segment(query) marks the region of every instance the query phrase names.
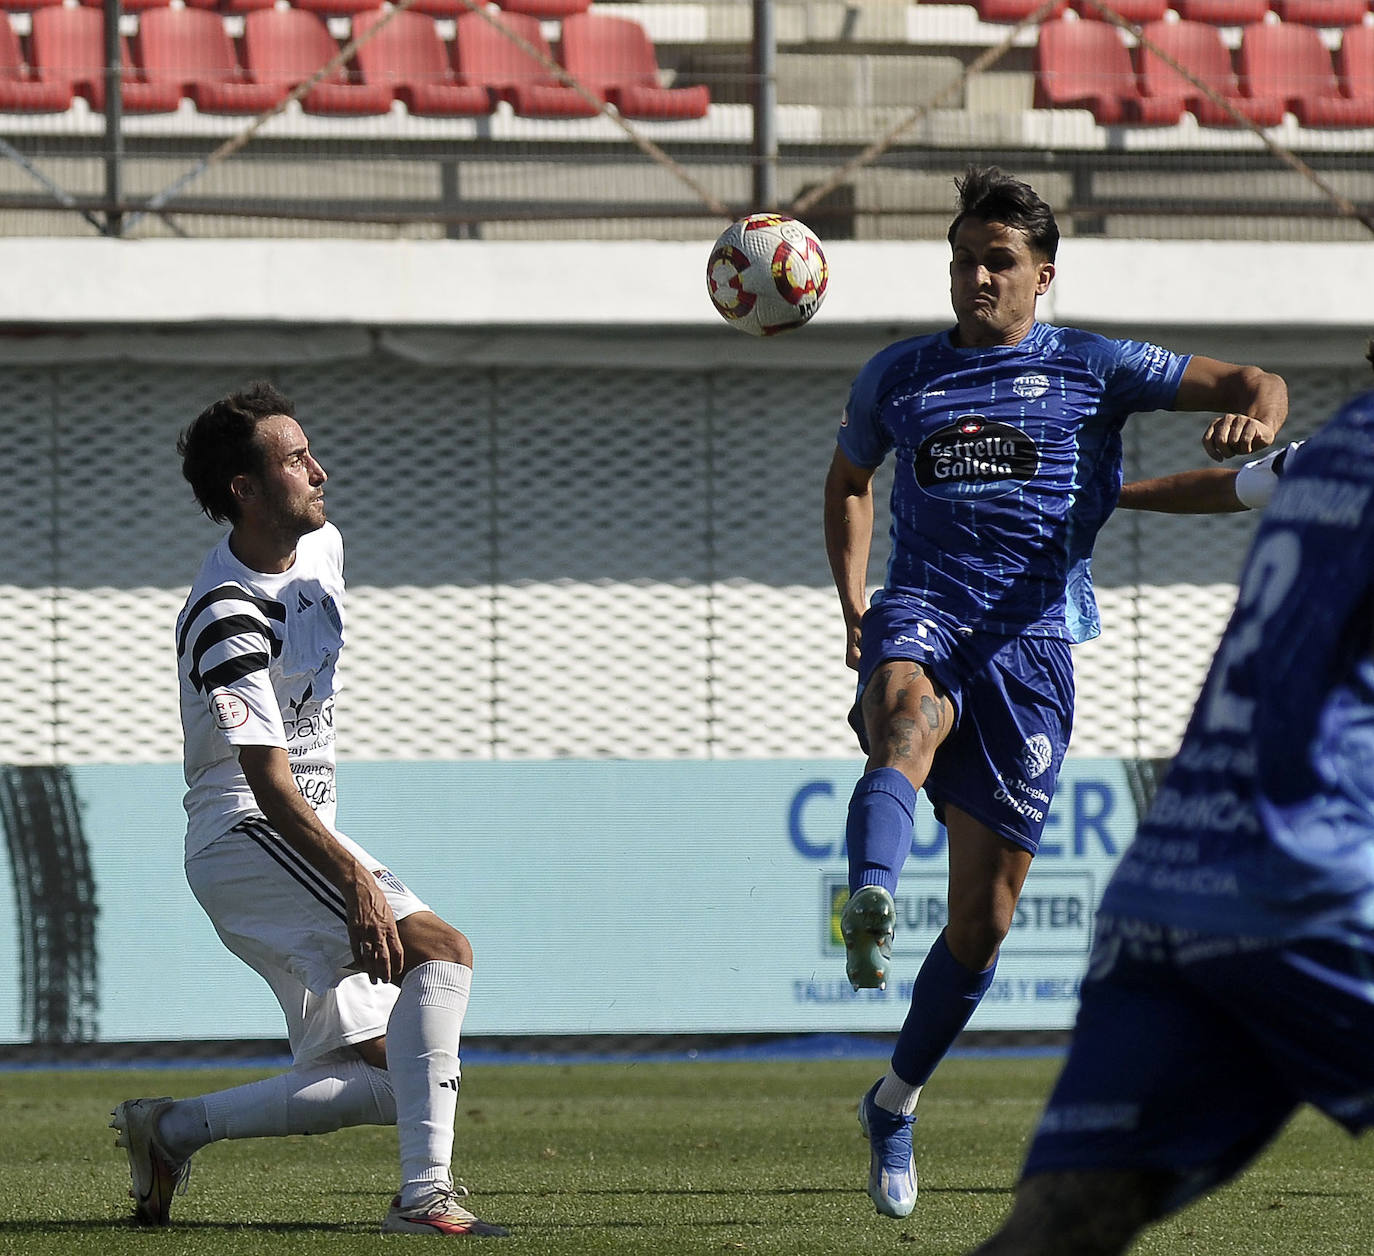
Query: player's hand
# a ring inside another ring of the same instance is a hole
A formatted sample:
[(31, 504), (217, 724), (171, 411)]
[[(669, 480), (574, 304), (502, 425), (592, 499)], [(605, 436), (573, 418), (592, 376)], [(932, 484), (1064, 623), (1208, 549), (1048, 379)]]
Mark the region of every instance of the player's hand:
[(1247, 415), (1229, 413), (1216, 417), (1206, 430), (1202, 441), (1204, 449), (1213, 460), (1218, 461), (1240, 454), (1250, 454), (1266, 447), (1273, 442), (1274, 432), (1264, 423)]
[(848, 629), (848, 640), (846, 656), (846, 664), (849, 668), (857, 671), (859, 667), (861, 643), (861, 629), (859, 624), (855, 623)]
[(385, 983), (399, 977), (403, 967), (404, 955), (394, 916), (381, 888), (371, 873), (358, 864), (354, 875), (343, 889), (348, 915), (349, 936), (356, 964), (374, 983)]

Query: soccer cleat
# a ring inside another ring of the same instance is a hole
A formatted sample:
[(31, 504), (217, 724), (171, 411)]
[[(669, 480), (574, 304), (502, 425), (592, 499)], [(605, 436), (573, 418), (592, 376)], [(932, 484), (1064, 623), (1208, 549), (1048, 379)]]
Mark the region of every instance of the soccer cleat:
[(879, 1084), (875, 1082), (860, 1102), (858, 1113), (859, 1125), (870, 1142), (870, 1166), (867, 1191), (877, 1210), (882, 1215), (898, 1218), (907, 1217), (913, 1210), (917, 1195), (917, 1175), (914, 1163), (912, 1133), (915, 1117), (892, 1112), (877, 1105), (873, 1099)]
[(167, 1153), (157, 1137), (156, 1128), (159, 1117), (174, 1101), (169, 1097), (135, 1099), (121, 1102), (112, 1113), (110, 1127), (117, 1131), (116, 1146), (127, 1150), (131, 1177), (130, 1197), (135, 1201), (135, 1220), (147, 1224), (164, 1225), (168, 1223), (172, 1196), (186, 1193), (191, 1169), (190, 1159), (177, 1161)]
[(846, 973), (854, 989), (869, 988), (885, 989), (890, 964), (895, 922), (895, 906), (891, 894), (880, 885), (863, 886), (849, 898), (841, 914), (840, 927), (846, 950)]
[(399, 1195), (394, 1198), (380, 1229), (383, 1234), (413, 1234), (439, 1236), (507, 1237), (510, 1231), (503, 1226), (483, 1221), (457, 1204), (457, 1190), (443, 1190), (419, 1205), (402, 1209)]

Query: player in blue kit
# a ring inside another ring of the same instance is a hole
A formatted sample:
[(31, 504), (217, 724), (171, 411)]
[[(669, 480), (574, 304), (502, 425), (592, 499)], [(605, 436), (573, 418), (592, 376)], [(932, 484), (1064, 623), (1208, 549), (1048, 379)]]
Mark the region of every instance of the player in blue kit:
[[(1072, 724), (1073, 676), (1068, 646), (1100, 631), (1088, 564), (1095, 537), (1121, 486), (1121, 427), (1132, 412), (1169, 409), (1221, 412), (1207, 427), (1203, 445), (1216, 460), (1270, 445), (1287, 415), (1287, 391), (1281, 378), (1262, 370), (1036, 322), (1036, 303), (1052, 282), (1059, 233), (1052, 211), (1031, 188), (993, 168), (971, 168), (958, 186), (961, 207), (949, 230), (954, 329), (893, 344), (864, 365), (853, 385), (825, 486), (825, 540), (848, 632), (848, 664), (858, 670), (859, 697), (851, 718), (869, 760), (851, 798), (846, 832), (851, 896), (842, 915), (848, 974), (855, 988), (885, 986), (895, 921), (894, 889), (911, 841), (916, 791), (924, 786), (949, 836), (948, 924), (922, 965), (888, 1071), (865, 1095), (858, 1115), (871, 1144), (869, 1194), (881, 1214), (909, 1215), (917, 1195), (911, 1129), (919, 1092), (986, 992), (1045, 821)], [(865, 581), (872, 536), (874, 471), (892, 453), (892, 547), (885, 585), (865, 611)]]
[(1374, 774), (1374, 392), (1350, 402), (1290, 463), (1266, 511), (1247, 560), (1238, 600), (1172, 768), (1105, 893), (1070, 1054), (1033, 1140), (1011, 1215), (979, 1256), (1106, 1256), (1124, 1251), (1140, 1229), (1221, 1184), (1251, 1160), (1303, 1102), (1315, 1105), (1353, 1133), (1374, 1124)]

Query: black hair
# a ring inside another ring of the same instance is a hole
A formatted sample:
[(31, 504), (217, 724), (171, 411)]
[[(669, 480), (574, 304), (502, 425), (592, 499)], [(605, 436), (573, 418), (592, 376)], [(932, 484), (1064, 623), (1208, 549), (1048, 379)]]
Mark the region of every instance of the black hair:
[(229, 486), (236, 475), (255, 472), (261, 469), (261, 452), (255, 439), (256, 428), (263, 420), (276, 416), (294, 417), (294, 404), (268, 383), (256, 382), (209, 405), (178, 438), (176, 448), (182, 462), (182, 472), (204, 513), (218, 523), (237, 521), (238, 509)]
[(970, 165), (962, 178), (954, 180), (959, 199), (959, 209), (948, 230), (948, 241), (953, 246), (958, 227), (966, 218), (999, 223), (1022, 232), (1034, 252), (1051, 262), (1055, 261), (1060, 235), (1053, 211), (1029, 185), (1007, 174), (996, 166), (980, 167)]

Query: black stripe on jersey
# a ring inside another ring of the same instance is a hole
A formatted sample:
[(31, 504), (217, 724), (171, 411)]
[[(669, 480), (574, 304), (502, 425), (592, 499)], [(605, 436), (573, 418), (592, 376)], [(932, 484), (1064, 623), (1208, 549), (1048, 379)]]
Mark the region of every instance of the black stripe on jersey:
[(338, 889), (328, 882), (266, 823), (247, 819), (234, 827), (234, 831), (243, 832), (323, 906), (347, 924), (347, 915), (343, 905), (343, 898)]
[[(203, 657), (211, 648), (225, 641), (238, 637), (260, 638), (270, 651), (272, 657), (278, 656), (282, 645), (265, 627), (262, 621), (251, 615), (242, 614), (229, 616), (211, 621), (196, 639), (192, 647), (192, 660), (187, 677), (198, 690), (203, 688), (200, 668)], [(259, 658), (259, 652), (245, 657)], [(218, 671), (227, 663), (211, 670)], [(238, 676), (248, 673), (239, 671)], [(256, 666), (248, 670), (259, 670)]]
[(198, 690), (207, 692), (229, 685), (245, 676), (267, 669), (270, 663), (268, 653), (256, 652), (235, 656), (211, 668), (202, 675), (191, 674), (190, 679)]
[(283, 603), (259, 597), (234, 584), (223, 584), (208, 592), (186, 611), (177, 645), (178, 657), (184, 654), (188, 635), (195, 620), (206, 608), (217, 602), (226, 600), (246, 602), (258, 607), (267, 618), (278, 621), (284, 626), (286, 619), (286, 609)]

